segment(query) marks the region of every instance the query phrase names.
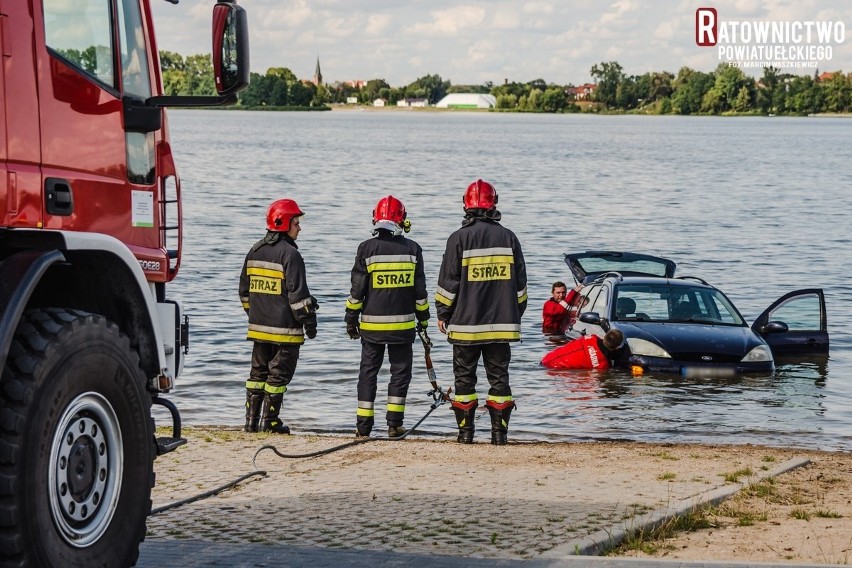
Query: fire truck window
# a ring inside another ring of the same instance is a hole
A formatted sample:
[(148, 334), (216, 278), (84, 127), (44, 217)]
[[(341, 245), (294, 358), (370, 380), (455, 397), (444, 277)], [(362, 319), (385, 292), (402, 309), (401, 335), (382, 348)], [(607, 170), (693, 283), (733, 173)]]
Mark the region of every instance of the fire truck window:
[(118, 15), (123, 89), (125, 94), (135, 95), (144, 99), (149, 98), (152, 94), (149, 70), (149, 65), (139, 5), (138, 0), (119, 0)]
[(154, 137), (153, 133), (142, 133), (128, 132), (125, 134), (127, 154), (127, 174), (128, 180), (132, 183), (144, 185), (150, 185), (154, 183), (155, 175), (154, 146)]
[(48, 47), (87, 74), (112, 87), (116, 87), (114, 74), (113, 51), (109, 2), (104, 0), (44, 0), (45, 41)]

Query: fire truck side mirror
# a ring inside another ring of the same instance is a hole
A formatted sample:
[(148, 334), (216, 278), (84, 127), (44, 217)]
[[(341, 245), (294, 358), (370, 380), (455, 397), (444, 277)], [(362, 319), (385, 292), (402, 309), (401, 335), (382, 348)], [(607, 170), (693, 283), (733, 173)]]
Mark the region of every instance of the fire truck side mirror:
[(213, 7), (213, 20), (212, 55), (216, 89), (220, 96), (232, 95), (246, 88), (249, 83), (249, 52), (247, 15), (244, 9), (232, 1), (221, 0)]
[(156, 131), (161, 128), (162, 120), (162, 112), (160, 108), (152, 106), (147, 106), (145, 102), (134, 98), (135, 97), (125, 95), (122, 100), (123, 106), (124, 127), (126, 132), (133, 132), (144, 133)]

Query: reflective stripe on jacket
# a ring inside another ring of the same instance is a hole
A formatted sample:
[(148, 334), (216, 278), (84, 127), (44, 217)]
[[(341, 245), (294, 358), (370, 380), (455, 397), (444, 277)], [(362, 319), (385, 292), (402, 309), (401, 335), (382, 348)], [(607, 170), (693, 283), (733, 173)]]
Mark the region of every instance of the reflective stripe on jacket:
[(435, 298), (438, 319), (448, 322), (448, 340), (453, 343), (469, 344), (520, 341), (520, 320), (527, 306), (526, 268), (519, 241), (513, 232), (493, 220), (477, 219), (465, 224), (448, 238), (439, 275)]
[(379, 230), (377, 236), (361, 243), (358, 248), (354, 265), (351, 272), (351, 286), (350, 295), (346, 302), (346, 322), (357, 322), (360, 316), (361, 335), (364, 340), (375, 343), (410, 343), (414, 341), (416, 322), (428, 326), (429, 308), (421, 247), (414, 241), (401, 236), (393, 236), (389, 231)]
[(307, 284), (304, 261), (294, 242), (282, 232), (274, 242), (270, 242), (268, 237), (257, 242), (246, 256), (240, 278), (239, 289), (240, 300), (249, 317), (247, 339), (261, 342), (281, 344), (304, 344), (304, 325), (316, 326), (316, 316), (312, 304), (312, 298)]

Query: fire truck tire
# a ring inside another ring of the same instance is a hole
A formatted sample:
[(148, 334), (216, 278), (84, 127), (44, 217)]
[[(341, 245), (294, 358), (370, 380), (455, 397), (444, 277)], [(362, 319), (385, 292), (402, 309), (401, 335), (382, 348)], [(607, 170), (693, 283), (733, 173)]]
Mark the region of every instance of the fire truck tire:
[(145, 378), (136, 352), (115, 324), (96, 314), (70, 309), (48, 308), (27, 311), (15, 334), (0, 380), (0, 566), (130, 566), (135, 564), (151, 505), (150, 494), (154, 482), (153, 461), (155, 454), (150, 394), (145, 390)]

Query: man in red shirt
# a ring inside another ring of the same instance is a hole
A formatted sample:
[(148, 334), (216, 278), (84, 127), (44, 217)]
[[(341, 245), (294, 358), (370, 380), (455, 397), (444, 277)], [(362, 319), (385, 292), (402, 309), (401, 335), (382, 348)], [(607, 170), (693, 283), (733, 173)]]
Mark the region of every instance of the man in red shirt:
[(620, 330), (613, 328), (608, 331), (602, 339), (594, 335), (588, 335), (582, 336), (550, 352), (542, 359), (541, 364), (547, 368), (558, 369), (607, 369), (610, 365), (610, 359), (615, 358), (619, 351), (624, 348), (624, 335)]
[(542, 333), (546, 335), (563, 335), (567, 329), (569, 312), (569, 308), (578, 293), (576, 287), (568, 292), (565, 284), (560, 281), (555, 281), (552, 286), (552, 297), (547, 300), (544, 304), (542, 312)]

